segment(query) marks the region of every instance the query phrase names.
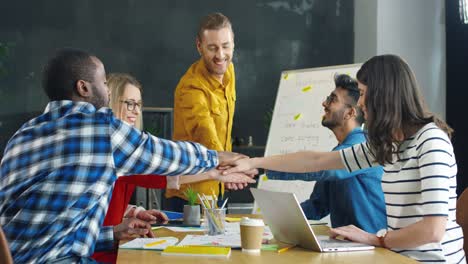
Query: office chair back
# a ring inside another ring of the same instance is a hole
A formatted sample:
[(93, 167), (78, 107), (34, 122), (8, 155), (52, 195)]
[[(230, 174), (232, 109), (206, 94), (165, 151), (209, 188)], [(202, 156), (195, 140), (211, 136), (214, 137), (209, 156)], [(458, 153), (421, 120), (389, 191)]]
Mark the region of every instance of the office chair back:
[(457, 201), (456, 210), (456, 220), (457, 222), (462, 228), (464, 236), (464, 250), (466, 254), (468, 251), (468, 189), (467, 187), (459, 197)]

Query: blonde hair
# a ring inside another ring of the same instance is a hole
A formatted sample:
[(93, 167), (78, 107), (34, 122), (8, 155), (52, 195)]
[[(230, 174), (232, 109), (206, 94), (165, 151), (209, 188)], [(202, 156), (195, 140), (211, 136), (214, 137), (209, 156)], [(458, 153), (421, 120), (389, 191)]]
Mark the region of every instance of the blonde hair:
[[(109, 106), (117, 117), (120, 118), (120, 108), (122, 105), (121, 98), (124, 93), (126, 85), (130, 84), (138, 88), (142, 94), (142, 86), (137, 79), (130, 75), (125, 73), (112, 73), (107, 76), (107, 84), (111, 92)], [(135, 127), (141, 130), (143, 129), (142, 112), (141, 112), (137, 119), (135, 123)]]

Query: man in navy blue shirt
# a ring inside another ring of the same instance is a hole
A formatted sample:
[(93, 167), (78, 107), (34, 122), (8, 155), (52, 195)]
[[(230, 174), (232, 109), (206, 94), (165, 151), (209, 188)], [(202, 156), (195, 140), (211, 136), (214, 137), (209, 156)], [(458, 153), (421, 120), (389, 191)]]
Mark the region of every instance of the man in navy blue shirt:
[[(371, 233), (375, 233), (379, 230), (386, 227), (386, 217), (385, 204), (381, 184), (381, 179), (383, 171), (381, 167), (377, 167), (349, 173), (345, 170), (332, 170), (309, 173), (288, 173), (271, 171), (267, 172), (268, 179), (317, 181), (309, 200), (304, 201), (301, 206), (308, 219), (318, 220), (330, 214), (332, 227), (344, 226), (352, 224)], [(339, 143), (333, 150), (334, 151), (350, 147), (355, 144), (366, 141), (365, 133), (360, 127), (364, 121), (362, 111), (355, 106), (360, 96), (357, 86), (357, 82), (347, 75), (336, 75), (335, 80), (336, 87), (322, 104), (325, 112), (322, 121), (322, 125), (332, 130)]]

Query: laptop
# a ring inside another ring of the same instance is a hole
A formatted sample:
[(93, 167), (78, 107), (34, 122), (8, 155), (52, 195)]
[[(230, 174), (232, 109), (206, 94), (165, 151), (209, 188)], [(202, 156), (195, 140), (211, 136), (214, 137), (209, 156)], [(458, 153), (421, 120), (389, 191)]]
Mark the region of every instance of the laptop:
[(295, 245), (318, 252), (332, 252), (349, 251), (372, 250), (374, 246), (348, 241), (332, 239), (327, 236), (316, 236), (313, 230), (309, 224), (295, 195), (292, 193), (269, 191), (255, 188), (250, 188), (251, 191), (262, 212), (264, 221), (270, 228), (276, 240), (283, 243)]

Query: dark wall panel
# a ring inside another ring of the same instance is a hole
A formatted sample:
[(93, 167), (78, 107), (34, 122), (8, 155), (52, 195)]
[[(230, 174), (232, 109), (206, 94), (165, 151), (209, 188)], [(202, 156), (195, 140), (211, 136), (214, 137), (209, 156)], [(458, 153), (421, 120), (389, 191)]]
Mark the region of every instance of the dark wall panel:
[(457, 177), (458, 183), (457, 189), (459, 194), (468, 186), (468, 136), (468, 127), (466, 115), (466, 109), (468, 94), (467, 84), (468, 68), (468, 24), (463, 24), (460, 17), (459, 1), (446, 1), (446, 40), (447, 54), (446, 58), (447, 72), (447, 120), (449, 125), (453, 127), (455, 131), (455, 135), (453, 139), (454, 148), (458, 166), (458, 173)]
[(230, 17), (234, 26), (236, 45), (234, 59), (237, 77), (237, 106), (233, 136), (245, 138), (252, 136), (256, 145), (265, 145), (267, 135), (265, 117), (274, 104), (280, 74), (282, 70), (353, 63), (353, 11), (354, 1), (331, 0), (297, 0), (293, 1), (231, 0), (222, 1), (216, 0), (145, 0), (109, 1), (77, 0), (19, 1), (4, 1), (1, 6), (0, 27), (0, 42), (12, 44), (10, 56), (2, 61), (8, 72), (0, 78), (0, 146), (3, 150), (5, 142), (28, 113), (42, 111), (48, 100), (40, 87), (41, 67), (56, 49), (67, 46), (82, 48), (96, 54), (104, 62), (107, 72), (128, 72), (136, 76), (144, 85), (144, 101), (147, 107), (173, 107), (173, 92), (179, 79), (190, 65), (198, 58), (194, 42), (199, 19), (210, 12), (219, 11)]

